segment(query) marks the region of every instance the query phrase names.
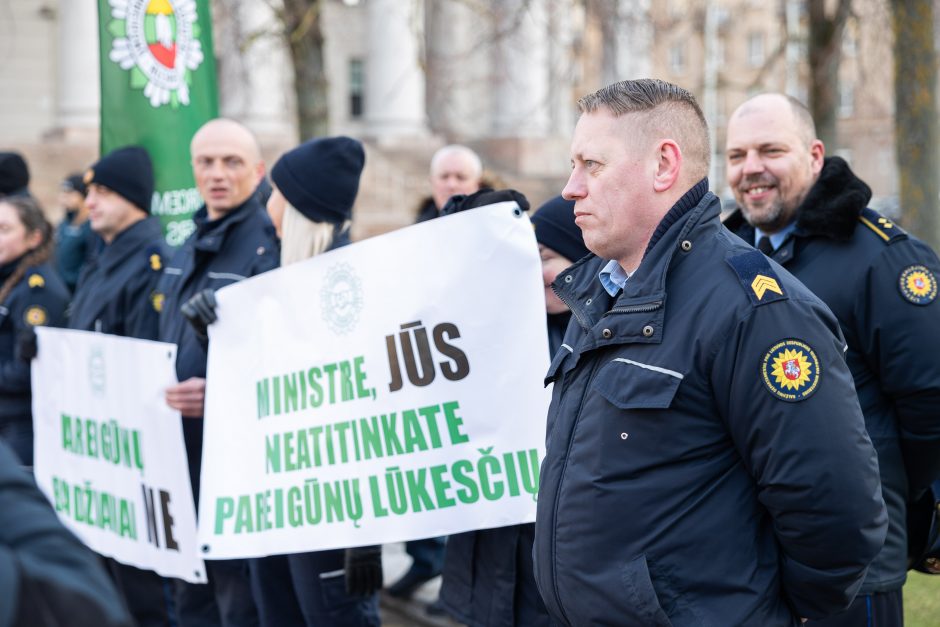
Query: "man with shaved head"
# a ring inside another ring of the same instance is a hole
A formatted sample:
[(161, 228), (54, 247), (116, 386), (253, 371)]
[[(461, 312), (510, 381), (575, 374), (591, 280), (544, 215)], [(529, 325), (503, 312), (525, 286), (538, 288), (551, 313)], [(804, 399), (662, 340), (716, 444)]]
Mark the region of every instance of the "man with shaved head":
[[(720, 200), (708, 191), (709, 147), (707, 124), (694, 96), (677, 85), (649, 79), (616, 83), (583, 98), (571, 148), (572, 172), (562, 195), (573, 202), (575, 219), (592, 254), (560, 273), (552, 286), (573, 316), (545, 380), (553, 386), (538, 498), (534, 550), (536, 583), (554, 623), (566, 625), (674, 626), (798, 626), (801, 618), (825, 616), (848, 604), (885, 537), (886, 517), (879, 487), (876, 459), (843, 357), (838, 324), (826, 307), (797, 281), (720, 225)], [(834, 430), (852, 437), (831, 438)]]
[[(274, 228), (255, 192), (265, 172), (257, 141), (248, 129), (233, 120), (218, 119), (208, 122), (197, 131), (191, 142), (191, 157), (195, 180), (205, 204), (194, 216), (196, 230), (175, 254), (165, 268), (153, 301), (161, 308), (159, 340), (177, 344), (177, 375), (180, 382), (167, 390), (166, 399), (169, 406), (181, 412), (194, 497), (198, 503), (208, 342), (182, 315), (180, 308), (194, 297), (277, 267), (279, 247)], [(178, 582), (176, 598), (182, 627), (218, 626), (229, 627), (257, 626), (259, 622), (250, 587), (247, 562), (243, 560), (206, 561), (209, 578), (208, 586)]]
[[(940, 263), (931, 248), (905, 232), (892, 220), (867, 207), (872, 192), (839, 157), (826, 157), (809, 111), (801, 102), (781, 94), (761, 94), (742, 104), (729, 119), (726, 152), (728, 180), (739, 206), (725, 225), (791, 272), (828, 305), (840, 323), (847, 344), (846, 356), (869, 433), (877, 451), (884, 499), (890, 516), (887, 540), (870, 568), (858, 595), (849, 608), (830, 618), (809, 624), (828, 626), (903, 625), (902, 589), (909, 566), (927, 570), (925, 555), (926, 533), (934, 500), (929, 488), (940, 476), (940, 314), (937, 293)], [(834, 430), (831, 437), (850, 438), (855, 435)]]

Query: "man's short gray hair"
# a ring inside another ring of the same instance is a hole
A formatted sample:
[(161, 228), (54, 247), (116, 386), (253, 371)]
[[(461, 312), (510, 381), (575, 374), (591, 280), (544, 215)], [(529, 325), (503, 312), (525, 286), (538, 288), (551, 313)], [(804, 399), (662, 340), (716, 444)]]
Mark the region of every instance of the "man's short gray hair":
[(463, 157), (470, 166), (472, 171), (472, 175), (477, 179), (481, 178), (483, 171), (482, 161), (475, 151), (465, 146), (457, 144), (451, 144), (443, 147), (436, 151), (431, 160), (430, 169), (432, 176), (441, 160), (450, 155), (459, 155)]
[(672, 138), (678, 143), (689, 164), (689, 172), (695, 180), (706, 177), (710, 163), (710, 146), (707, 121), (694, 96), (688, 91), (676, 85), (657, 79), (640, 79), (617, 82), (583, 97), (578, 102), (580, 113), (592, 113), (603, 107), (617, 117), (629, 114), (642, 114), (647, 116), (646, 133), (650, 139)]

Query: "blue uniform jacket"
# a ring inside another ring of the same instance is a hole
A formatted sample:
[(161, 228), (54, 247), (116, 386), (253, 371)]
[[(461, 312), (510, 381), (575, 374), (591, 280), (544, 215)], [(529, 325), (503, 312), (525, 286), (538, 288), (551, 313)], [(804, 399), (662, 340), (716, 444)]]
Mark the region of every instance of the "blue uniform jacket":
[[(279, 245), (273, 225), (264, 209), (253, 194), (245, 203), (215, 220), (209, 221), (206, 208), (202, 207), (195, 215), (196, 230), (176, 252), (165, 268), (158, 284), (156, 298), (161, 304), (162, 309), (159, 322), (159, 340), (177, 344), (178, 349), (176, 368), (179, 381), (206, 376), (207, 349), (198, 339), (191, 325), (180, 312), (181, 305), (194, 295), (206, 288), (216, 290), (241, 280), (277, 267), (279, 263)], [(192, 481), (198, 503), (198, 482), (202, 443), (202, 419), (185, 418), (183, 424)]]
[[(40, 326), (63, 327), (66, 323), (66, 309), (69, 298), (67, 288), (48, 263), (28, 269), (0, 306), (0, 422), (23, 421), (28, 423), (31, 419), (31, 386), (30, 363), (19, 358), (17, 352), (17, 336), (28, 327)], [(0, 268), (0, 285), (13, 274), (19, 259)]]
[(159, 305), (155, 290), (169, 250), (164, 240), (159, 220), (153, 216), (135, 223), (120, 233), (90, 261), (83, 268), (70, 310), (69, 328), (156, 341), (158, 335)]
[(555, 353), (546, 382), (554, 382), (538, 502), (534, 555), (536, 582), (553, 620), (565, 625), (760, 627), (797, 626), (801, 617), (818, 618), (845, 608), (855, 596), (869, 564), (884, 542), (887, 520), (879, 483), (876, 456), (866, 432), (843, 350), (838, 323), (822, 302), (785, 271), (729, 232), (719, 221), (720, 203), (702, 181), (677, 203), (660, 224), (641, 263), (618, 298), (610, 298), (596, 277), (606, 261), (591, 255), (558, 276), (555, 289), (574, 314), (562, 347)]
[[(857, 178), (841, 158), (827, 159), (820, 177), (798, 210), (795, 232), (771, 256), (796, 276), (831, 308), (838, 320), (849, 348), (846, 354), (868, 430), (878, 455), (884, 497), (889, 513), (889, 533), (884, 547), (871, 567), (861, 592), (866, 593), (900, 589), (905, 580), (907, 567), (906, 503), (925, 491), (932, 481), (940, 478), (940, 346), (940, 303), (936, 297), (940, 262), (931, 249), (876, 212), (865, 208), (871, 194), (867, 185)], [(748, 242), (753, 242), (754, 231), (737, 211), (725, 224)]]

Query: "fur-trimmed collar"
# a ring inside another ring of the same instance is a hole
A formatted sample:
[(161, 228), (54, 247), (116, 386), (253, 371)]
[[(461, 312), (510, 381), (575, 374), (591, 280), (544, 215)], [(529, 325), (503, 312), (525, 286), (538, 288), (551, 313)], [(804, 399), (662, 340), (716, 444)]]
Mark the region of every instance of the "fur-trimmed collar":
[[(821, 174), (797, 210), (796, 231), (798, 235), (825, 237), (839, 241), (849, 240), (858, 224), (858, 218), (867, 205), (871, 197), (871, 188), (855, 175), (845, 161), (839, 157), (830, 157), (825, 159)], [(746, 224), (740, 208), (725, 222), (729, 228), (735, 231)]]

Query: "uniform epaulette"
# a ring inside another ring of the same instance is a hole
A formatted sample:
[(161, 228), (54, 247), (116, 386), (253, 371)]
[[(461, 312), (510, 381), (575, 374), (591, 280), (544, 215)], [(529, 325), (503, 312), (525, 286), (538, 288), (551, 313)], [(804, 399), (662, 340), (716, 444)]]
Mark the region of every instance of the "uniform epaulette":
[(907, 234), (904, 230), (891, 220), (883, 216), (875, 210), (869, 208), (865, 208), (859, 217), (859, 221), (877, 235), (879, 239), (888, 244), (898, 240), (907, 239)]
[(737, 274), (741, 284), (751, 300), (752, 304), (756, 306), (788, 298), (781, 285), (778, 277), (772, 268), (767, 258), (760, 251), (752, 250), (728, 258), (727, 262)]
[(157, 272), (162, 271), (163, 267), (163, 261), (161, 251), (158, 246), (150, 246), (146, 249), (145, 253), (148, 259), (151, 270)]

